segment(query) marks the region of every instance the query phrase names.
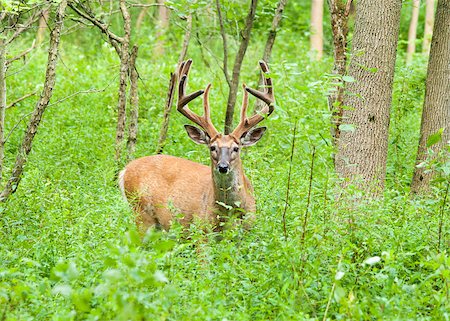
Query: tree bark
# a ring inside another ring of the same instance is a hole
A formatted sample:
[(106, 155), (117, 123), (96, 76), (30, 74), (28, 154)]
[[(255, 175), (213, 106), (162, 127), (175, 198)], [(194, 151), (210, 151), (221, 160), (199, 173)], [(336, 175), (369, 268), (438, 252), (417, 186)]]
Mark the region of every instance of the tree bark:
[(157, 27), (156, 42), (154, 50), (154, 54), (158, 57), (162, 56), (164, 54), (165, 48), (164, 50), (165, 42), (164, 37), (166, 33), (169, 26), (169, 16), (170, 12), (168, 8), (163, 4), (165, 4), (165, 0), (158, 0), (158, 4), (161, 4), (158, 8), (158, 20)]
[[(168, 126), (169, 128), (170, 115), (173, 103), (175, 88), (177, 84), (178, 78), (178, 73), (179, 71), (177, 67), (177, 71), (171, 73), (168, 90), (164, 111), (163, 118), (163, 122), (160, 131), (157, 150), (156, 151), (157, 154), (162, 154), (167, 138)], [(192, 28), (192, 15), (187, 16), (187, 25), (183, 41), (182, 49), (181, 49), (178, 61), (178, 67), (180, 66), (185, 59), (190, 41)]]
[(65, 9), (67, 5), (67, 0), (62, 0), (59, 4), (57, 9), (55, 21), (55, 26), (52, 31), (50, 37), (50, 45), (48, 53), (48, 59), (44, 88), (33, 112), (20, 148), (18, 152), (14, 166), (10, 177), (5, 187), (0, 195), (0, 202), (5, 202), (11, 194), (15, 192), (20, 182), (25, 164), (32, 147), (32, 143), (45, 110), (48, 105), (52, 95), (56, 79), (56, 68), (58, 57), (61, 30), (63, 25)]
[(348, 41), (348, 24), (351, 2), (351, 0), (347, 0), (346, 4), (344, 0), (328, 0), (328, 4), (331, 17), (330, 22), (331, 22), (334, 50), (334, 65), (332, 73), (336, 76), (333, 79), (334, 88), (330, 93), (328, 97), (328, 105), (329, 109), (332, 114), (331, 125), (330, 129), (333, 142), (335, 147), (340, 136), (340, 126), (342, 122), (342, 116), (343, 114), (345, 83), (342, 77), (346, 75), (347, 61), (347, 55), (346, 53)]
[(324, 0), (312, 0), (311, 11), (311, 15), (310, 38), (310, 44), (311, 54), (314, 60), (320, 61), (323, 55), (323, 10)]
[(409, 27), (408, 38), (408, 42), (406, 60), (407, 64), (410, 64), (412, 62), (413, 54), (415, 53), (416, 43), (415, 45), (416, 40), (417, 28), (419, 15), (420, 1), (421, 0), (412, 0), (412, 10), (411, 19)]
[(123, 27), (124, 31), (123, 41), (121, 46), (120, 61), (119, 91), (117, 112), (116, 143), (115, 158), (118, 163), (121, 158), (126, 122), (126, 109), (127, 87), (129, 64), (129, 48), (131, 29), (131, 19), (126, 5), (125, 0), (120, 0), (120, 7), (124, 23)]
[(237, 88), (238, 90), (240, 72), (242, 64), (250, 39), (251, 32), (256, 13), (256, 9), (258, 0), (251, 0), (251, 4), (249, 12), (246, 19), (245, 27), (242, 33), (242, 38), (238, 52), (237, 52), (233, 68), (231, 83), (227, 104), (225, 123), (224, 130), (225, 134), (229, 134), (232, 130), (232, 126), (234, 110), (235, 105), (237, 96)]
[[(442, 129), (444, 129), (441, 140), (437, 143), (430, 147), (434, 152), (434, 156), (449, 143), (450, 137), (450, 30), (450, 0), (438, 0), (436, 16), (428, 66), (425, 97), (422, 115), (421, 132), (416, 164), (419, 164), (427, 159), (427, 142), (430, 136)], [(416, 167), (414, 173), (411, 188), (412, 193), (424, 193), (428, 191), (430, 187), (430, 181), (433, 176), (432, 172), (426, 173), (424, 167)]]
[(2, 181), (4, 152), (4, 131), (5, 133), (4, 127), (5, 111), (7, 107), (6, 102), (6, 45), (3, 39), (0, 36), (0, 182)]
[[(287, 3), (287, 0), (279, 0), (272, 23), (271, 29), (269, 31), (268, 37), (266, 43), (263, 55), (262, 60), (268, 63), (270, 62), (271, 55), (272, 51), (275, 41), (278, 29), (282, 19), (284, 9)], [(255, 103), (255, 112), (260, 111), (264, 106), (264, 102), (258, 99), (257, 99)], [(263, 76), (260, 72), (258, 85), (260, 88), (263, 84)]]
[(96, 18), (94, 14), (84, 6), (80, 3), (76, 3), (82, 8), (80, 9), (73, 3), (69, 1), (68, 6), (73, 10), (80, 16), (85, 19), (89, 21), (95, 26), (103, 33), (107, 36), (110, 43), (114, 48), (119, 57), (121, 54), (120, 44), (125, 40), (115, 34), (109, 29), (107, 24), (100, 20)]
[(426, 10), (425, 17), (424, 34), (422, 48), (422, 52), (428, 55), (430, 50), (431, 41), (433, 32), (434, 16), (434, 0), (426, 0)]
[(392, 86), (394, 74), (396, 51), (399, 31), (402, 0), (359, 0), (356, 7), (356, 19), (353, 39), (352, 58), (349, 67), (349, 74), (357, 81), (348, 83), (346, 90), (349, 94), (344, 96), (344, 105), (350, 107), (343, 110), (343, 120), (348, 126), (341, 125), (341, 135), (338, 141), (338, 149), (336, 157), (336, 170), (343, 180), (342, 184), (344, 188), (352, 184), (366, 192), (365, 197), (377, 196), (383, 191), (385, 182), (388, 141), (389, 118), (392, 96)]
[(287, 3), (287, 0), (280, 0), (275, 11), (275, 14), (272, 21), (272, 25), (267, 39), (262, 60), (263, 60), (268, 63), (270, 62), (271, 55), (274, 43), (276, 38), (277, 32), (283, 16), (283, 12), (285, 7)]
[(49, 17), (49, 9), (44, 9), (46, 10), (43, 10), (40, 18), (39, 19), (38, 30), (36, 34), (36, 39), (37, 45), (40, 45), (41, 44), (43, 40), (45, 35), (45, 31), (47, 30), (47, 24)]
[(138, 46), (134, 45), (131, 52), (130, 57), (129, 69), (130, 87), (130, 108), (131, 106), (129, 126), (128, 129), (129, 131), (127, 143), (128, 154), (127, 156), (128, 160), (133, 159), (133, 157), (137, 140), (138, 126), (139, 107), (138, 84), (138, 73), (136, 69), (136, 61), (138, 53)]

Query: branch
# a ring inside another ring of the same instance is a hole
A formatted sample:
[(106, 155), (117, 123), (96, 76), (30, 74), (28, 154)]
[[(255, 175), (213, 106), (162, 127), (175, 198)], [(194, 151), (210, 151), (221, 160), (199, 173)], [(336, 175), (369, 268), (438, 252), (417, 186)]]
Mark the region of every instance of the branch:
[(58, 57), (61, 30), (63, 25), (65, 9), (67, 5), (67, 0), (62, 0), (58, 6), (55, 21), (55, 26), (51, 33), (50, 40), (50, 45), (48, 53), (48, 58), (44, 88), (33, 112), (20, 148), (17, 154), (16, 160), (10, 177), (5, 187), (0, 195), (0, 202), (5, 202), (11, 194), (15, 192), (20, 182), (28, 154), (30, 153), (32, 147), (32, 143), (45, 110), (48, 105), (52, 95), (56, 79), (56, 68)]
[[(79, 94), (93, 93), (104, 92), (109, 86), (109, 85), (102, 89), (95, 89), (83, 90), (70, 94), (70, 95), (60, 99), (53, 103), (48, 105), (48, 107), (54, 106)], [(22, 116), (20, 119), (13, 127), (9, 132), (5, 139), (4, 138), (4, 142), (5, 144), (11, 135), (24, 119), (33, 113), (33, 111)], [(25, 96), (19, 99), (21, 99), (22, 100), (32, 95), (34, 95), (38, 92), (33, 93)], [(18, 104), (18, 101), (13, 102)], [(9, 106), (7, 108), (11, 107), (13, 106)]]
[(29, 97), (36, 95), (37, 91), (33, 91), (35, 92), (29, 93), (19, 98), (12, 102), (8, 105), (6, 107), (7, 109), (13, 107), (18, 103), (24, 100)]
[(127, 2), (127, 4), (131, 7), (143, 7), (141, 8), (154, 7), (163, 6), (167, 8), (168, 9), (172, 9), (164, 3), (157, 3), (147, 4), (137, 3)]
[(51, 104), (49, 104), (49, 108), (51, 106), (54, 106), (58, 104), (74, 97), (80, 94), (94, 93), (103, 92), (109, 87), (109, 85), (102, 89), (93, 89), (83, 90), (70, 94), (70, 95), (60, 99)]
[(190, 41), (192, 28), (192, 16), (190, 13), (187, 17), (187, 27), (186, 27), (184, 36), (183, 41), (182, 49), (180, 52), (179, 58), (178, 61), (178, 65), (180, 65), (185, 59)]
[(352, 0), (347, 0), (347, 1), (344, 14), (345, 14), (346, 17), (348, 17), (350, 13), (351, 8)]
[(231, 84), (227, 105), (227, 106), (224, 130), (226, 135), (231, 132), (231, 127), (233, 120), (234, 109), (236, 101), (239, 79), (242, 63), (248, 46), (250, 39), (251, 32), (256, 13), (256, 9), (258, 0), (251, 0), (251, 4), (246, 20), (245, 27), (242, 33), (242, 38), (234, 63)]
[(118, 54), (120, 55), (121, 50), (118, 43), (122, 44), (124, 40), (123, 38), (118, 36), (109, 30), (108, 25), (93, 16), (93, 15), (88, 9), (81, 4), (78, 5), (84, 10), (82, 11), (79, 9), (71, 2), (67, 5), (79, 15), (85, 19), (89, 21), (95, 26), (99, 28), (102, 32), (107, 35), (109, 41), (113, 46)]
[(47, 6), (47, 7), (41, 10), (36, 10), (25, 23), (21, 25), (16, 28), (14, 33), (5, 43), (6, 46), (16, 39), (19, 36), (25, 31), (29, 29), (31, 26), (33, 24), (39, 19), (43, 11), (48, 10), (49, 6)]
[(226, 35), (224, 25), (221, 9), (220, 2), (219, 0), (216, 0), (216, 4), (218, 16), (220, 27), (220, 32), (222, 37), (223, 43), (223, 67), (222, 69), (229, 87), (231, 88), (232, 87), (232, 83), (229, 75), (228, 68), (228, 48)]
[(287, 0), (280, 0), (278, 3), (272, 23), (272, 24), (266, 44), (263, 56), (263, 60), (268, 63), (270, 62), (270, 58), (272, 50), (275, 40), (278, 28), (283, 16), (282, 15), (285, 5), (286, 7)]
[(33, 50), (36, 46), (36, 40), (33, 40), (33, 42), (30, 48), (27, 49), (18, 55), (6, 61), (6, 66), (10, 65), (13, 62), (20, 59), (26, 55)]
[(291, 173), (293, 161), (293, 157), (295, 149), (296, 132), (298, 121), (296, 118), (295, 121), (293, 131), (293, 135), (291, 145), (290, 161), (289, 165), (288, 176), (286, 191), (285, 206), (283, 212), (282, 218), (283, 226), (283, 232), (285, 240), (286, 242), (287, 240), (286, 215), (287, 209), (289, 205), (290, 181), (291, 183)]

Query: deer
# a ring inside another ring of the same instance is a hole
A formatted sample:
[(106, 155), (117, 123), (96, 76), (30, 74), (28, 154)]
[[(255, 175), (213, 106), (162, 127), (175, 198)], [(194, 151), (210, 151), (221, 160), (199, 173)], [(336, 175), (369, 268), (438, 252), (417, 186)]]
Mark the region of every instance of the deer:
[[(184, 216), (178, 219), (183, 226), (187, 226), (195, 219), (211, 223), (218, 231), (233, 214), (240, 220), (251, 224), (255, 219), (256, 206), (253, 186), (244, 173), (240, 153), (243, 148), (256, 144), (266, 131), (266, 127), (254, 127), (273, 112), (275, 104), (272, 81), (268, 75), (270, 67), (263, 61), (258, 62), (264, 75), (263, 90), (256, 90), (243, 84), (244, 91), (239, 123), (231, 133), (226, 135), (218, 132), (211, 121), (209, 99), (210, 84), (203, 90), (199, 90), (190, 94), (185, 94), (188, 75), (193, 61), (190, 59), (181, 63), (179, 70), (180, 78), (178, 92), (177, 110), (188, 119), (200, 127), (185, 125), (185, 129), (192, 142), (208, 146), (210, 154), (211, 166), (205, 165), (182, 158), (162, 154), (143, 157), (131, 161), (119, 174), (119, 187), (134, 209), (137, 214), (138, 225), (142, 225), (146, 228), (152, 226), (169, 230), (173, 221), (178, 218), (177, 212)], [(260, 112), (248, 117), (247, 112), (249, 93), (265, 103)], [(189, 109), (188, 104), (203, 94), (203, 103), (204, 115), (200, 116)]]

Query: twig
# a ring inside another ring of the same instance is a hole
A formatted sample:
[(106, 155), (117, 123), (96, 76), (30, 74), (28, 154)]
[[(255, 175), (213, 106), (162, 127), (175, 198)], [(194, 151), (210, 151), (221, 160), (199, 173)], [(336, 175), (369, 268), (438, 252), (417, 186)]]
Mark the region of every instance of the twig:
[(35, 91), (30, 93), (29, 93), (15, 100), (6, 106), (7, 109), (13, 107), (18, 103), (24, 100), (29, 97), (36, 95), (37, 91)]
[[(262, 60), (269, 64), (272, 51), (275, 41), (278, 29), (283, 16), (284, 7), (286, 6), (288, 0), (279, 0), (272, 23), (271, 30), (270, 28), (269, 32), (265, 47)], [(264, 103), (259, 99), (255, 101), (255, 107), (254, 109), (255, 113), (259, 112), (264, 107)], [(263, 80), (264, 75), (260, 72), (258, 85), (260, 88), (263, 84)]]
[(307, 222), (308, 218), (308, 214), (310, 205), (311, 195), (313, 177), (314, 167), (315, 154), (316, 150), (314, 144), (313, 146), (311, 158), (310, 174), (309, 181), (309, 186), (308, 191), (307, 202), (305, 210), (305, 214), (304, 218), (303, 227), (301, 238), (301, 243), (303, 244), (305, 239)]
[(32, 148), (32, 143), (45, 110), (47, 108), (52, 95), (56, 79), (56, 69), (61, 30), (63, 25), (65, 9), (67, 5), (67, 0), (62, 0), (59, 4), (57, 9), (54, 28), (51, 33), (50, 40), (50, 46), (48, 52), (48, 59), (43, 91), (37, 104), (33, 112), (20, 148), (18, 152), (14, 166), (9, 179), (6, 185), (0, 195), (0, 202), (5, 202), (11, 194), (15, 192), (20, 182), (27, 157)]
[(98, 27), (101, 31), (107, 35), (110, 41), (110, 42), (113, 46), (118, 54), (120, 55), (121, 49), (119, 45), (119, 44), (123, 43), (124, 39), (123, 38), (118, 36), (109, 30), (108, 26), (103, 22), (95, 18), (83, 5), (79, 3), (79, 6), (84, 10), (82, 11), (78, 8), (71, 2), (67, 5), (79, 15), (85, 19), (91, 22), (94, 26)]
[(0, 38), (0, 182), (2, 178), (3, 169), (4, 149), (4, 143), (3, 139), (5, 130), (5, 120), (6, 100), (7, 96), (6, 75), (7, 68), (6, 67), (6, 46), (4, 43), (3, 39)]
[[(330, 304), (331, 306), (331, 301), (335, 290), (336, 284), (336, 278), (334, 278), (334, 280), (330, 294), (328, 300), (325, 312), (324, 311), (324, 316), (322, 320), (325, 321), (326, 321), (327, 317), (327, 314), (329, 310)], [(338, 269), (342, 259), (342, 257), (341, 257), (338, 263)]]
[(327, 314), (330, 306), (331, 305), (331, 301), (335, 290), (336, 282), (334, 282), (332, 286), (332, 287), (327, 303), (326, 309), (324, 313), (323, 321), (326, 321)]
[(110, 85), (108, 85), (103, 89), (93, 89), (83, 90), (73, 93), (68, 96), (65, 97), (58, 100), (53, 103), (49, 104), (49, 107), (56, 105), (64, 101), (72, 98), (77, 95), (81, 94), (92, 93), (104, 92)]
[(438, 233), (438, 251), (440, 252), (442, 236), (442, 231), (444, 214), (447, 200), (448, 192), (449, 192), (450, 180), (447, 184), (441, 207), (440, 212), (439, 224)]
[(286, 216), (287, 208), (289, 204), (290, 183), (291, 179), (291, 173), (295, 146), (296, 134), (297, 124), (298, 122), (296, 118), (293, 130), (293, 135), (291, 145), (290, 164), (289, 162), (288, 178), (286, 192), (285, 205), (282, 217), (283, 227), (283, 231), (285, 239), (286, 241), (287, 239), (286, 218)]
[(223, 65), (222, 69), (226, 80), (229, 87), (230, 87), (231, 89), (232, 85), (228, 70), (228, 48), (226, 34), (224, 26), (223, 17), (222, 15), (220, 1), (216, 0), (216, 4), (219, 22), (220, 27), (220, 31), (223, 42)]
[(19, 120), (13, 127), (9, 132), (7, 136), (6, 136), (4, 140), (4, 145), (7, 142), (12, 133), (13, 133), (23, 120), (32, 114), (34, 113), (32, 112), (30, 112), (22, 116)]
[(226, 135), (231, 132), (232, 128), (231, 128), (233, 120), (234, 109), (236, 101), (239, 78), (242, 64), (249, 42), (254, 20), (255, 20), (256, 10), (258, 0), (251, 0), (251, 4), (246, 20), (245, 27), (241, 34), (242, 39), (237, 53), (235, 58), (232, 75), (231, 85), (228, 98), (227, 105), (226, 113), (224, 131)]
[[(164, 111), (163, 118), (163, 123), (161, 127), (156, 153), (160, 155), (163, 151), (167, 137), (168, 130), (170, 118), (170, 112), (172, 107), (174, 96), (176, 84), (177, 84), (179, 71), (177, 71), (171, 74), (167, 95)], [(190, 14), (187, 18), (187, 28), (186, 26), (183, 42), (178, 61), (178, 68), (186, 56), (188, 47), (190, 42), (192, 27), (192, 17)]]
[(185, 29), (185, 33), (184, 35), (182, 49), (180, 52), (179, 58), (178, 61), (178, 65), (180, 65), (185, 59), (189, 45), (191, 36), (192, 26), (192, 16), (190, 13), (187, 17), (187, 25)]
[(13, 62), (20, 59), (26, 55), (34, 49), (36, 45), (36, 40), (33, 40), (33, 42), (30, 48), (27, 49), (18, 55), (6, 61), (6, 66), (7, 66)]
[(162, 154), (165, 144), (167, 137), (168, 128), (170, 119), (170, 113), (173, 102), (175, 87), (178, 81), (178, 71), (171, 74), (167, 95), (163, 118), (163, 123), (161, 127), (159, 138), (158, 145), (156, 152), (158, 154)]
[[(109, 86), (109, 85), (103, 89), (92, 89), (79, 91), (71, 94), (70, 95), (60, 99), (48, 105), (48, 107), (51, 107), (56, 105), (64, 101), (72, 98), (77, 95), (81, 94), (92, 93), (104, 92)], [(4, 140), (5, 144), (11, 135), (24, 119), (31, 115), (34, 112), (30, 112), (22, 116), (20, 119), (13, 127), (9, 132)], [(38, 92), (36, 92), (32, 94), (36, 94)]]
[(48, 7), (44, 8), (46, 9), (40, 10), (36, 10), (25, 23), (21, 25), (16, 28), (14, 33), (5, 43), (5, 45), (8, 45), (13, 41), (25, 31), (29, 29), (39, 18), (41, 16), (42, 12), (48, 9)]
[(138, 3), (134, 3), (127, 1), (127, 5), (131, 7), (139, 7), (143, 8), (154, 7), (163, 6), (167, 8), (168, 9), (172, 9), (164, 3), (156, 3), (146, 4)]
[(280, 0), (278, 3), (272, 23), (272, 24), (265, 47), (263, 56), (263, 60), (269, 64), (270, 60), (272, 50), (275, 40), (277, 33), (278, 28), (283, 16), (282, 14), (287, 3), (287, 0)]

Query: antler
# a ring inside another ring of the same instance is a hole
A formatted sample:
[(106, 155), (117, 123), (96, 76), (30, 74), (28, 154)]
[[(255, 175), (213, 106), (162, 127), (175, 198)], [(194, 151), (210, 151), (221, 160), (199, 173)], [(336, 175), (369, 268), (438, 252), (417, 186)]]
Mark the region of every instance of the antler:
[[(273, 90), (272, 79), (265, 74), (269, 74), (269, 68), (266, 62), (260, 60), (259, 62), (261, 69), (263, 73), (264, 83), (264, 87), (263, 91), (259, 91), (249, 87), (243, 84), (244, 93), (242, 107), (241, 109), (240, 122), (231, 134), (238, 139), (246, 132), (255, 126), (263, 120), (273, 112), (275, 104), (274, 105), (275, 100)], [(266, 103), (263, 109), (254, 115), (249, 118), (247, 117), (248, 97), (248, 93), (252, 94), (252, 95)]]
[[(208, 97), (211, 84), (208, 84), (205, 90), (199, 90), (190, 94), (186, 96), (185, 93), (185, 89), (190, 68), (192, 63), (192, 59), (182, 62), (180, 69), (179, 68), (181, 77), (179, 84), (179, 91), (177, 109), (182, 114), (205, 130), (205, 131), (209, 136), (210, 138), (214, 138), (219, 133), (211, 122), (209, 101)], [(200, 116), (191, 111), (188, 107), (187, 104), (196, 98), (203, 94), (204, 92), (204, 100), (203, 104), (204, 108), (204, 115)]]

